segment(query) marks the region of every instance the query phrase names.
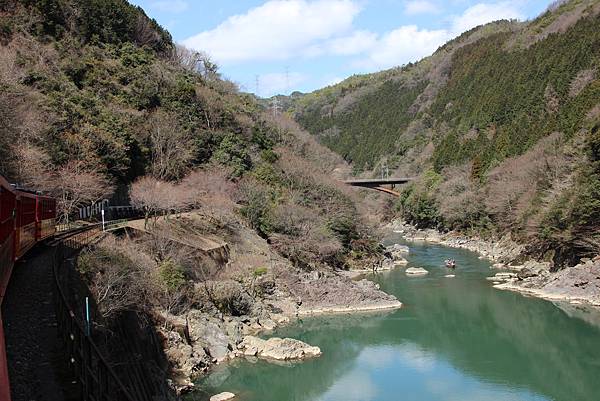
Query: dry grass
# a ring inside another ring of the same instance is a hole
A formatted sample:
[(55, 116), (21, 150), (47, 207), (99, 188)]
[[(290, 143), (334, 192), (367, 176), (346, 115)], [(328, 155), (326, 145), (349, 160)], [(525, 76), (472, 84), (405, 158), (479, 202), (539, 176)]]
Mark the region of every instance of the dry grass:
[(587, 69), (579, 72), (576, 76), (572, 81), (569, 88), (569, 97), (575, 97), (581, 93), (588, 85), (596, 79), (597, 73), (596, 69)]

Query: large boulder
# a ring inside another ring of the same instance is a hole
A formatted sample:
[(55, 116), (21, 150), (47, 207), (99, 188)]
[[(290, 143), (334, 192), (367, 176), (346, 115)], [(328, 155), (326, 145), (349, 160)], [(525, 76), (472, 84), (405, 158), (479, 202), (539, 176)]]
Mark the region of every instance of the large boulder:
[(406, 275), (411, 276), (420, 276), (425, 275), (429, 273), (426, 269), (418, 267), (412, 267), (407, 269), (406, 270)]
[(210, 400), (211, 401), (226, 401), (231, 400), (235, 398), (235, 394), (228, 392), (225, 392), (218, 394), (211, 397)]
[(395, 267), (399, 267), (408, 265), (408, 261), (406, 259), (400, 258), (402, 259), (398, 259), (394, 260), (393, 264)]
[[(192, 343), (196, 346), (196, 344), (200, 345), (209, 353), (212, 358), (218, 362), (225, 360), (229, 352), (233, 348), (230, 344), (230, 339), (224, 328), (216, 321), (200, 314), (193, 312), (189, 314), (189, 332)], [(232, 326), (230, 330), (235, 330)]]
[(311, 346), (301, 341), (289, 338), (280, 339), (275, 337), (267, 340), (252, 336), (246, 336), (237, 348), (247, 356), (254, 356), (263, 358), (283, 361), (298, 360), (314, 357), (321, 355), (321, 351), (319, 347)]
[(409, 253), (410, 250), (408, 246), (404, 245), (396, 244), (393, 245), (386, 248), (388, 251), (392, 252)]

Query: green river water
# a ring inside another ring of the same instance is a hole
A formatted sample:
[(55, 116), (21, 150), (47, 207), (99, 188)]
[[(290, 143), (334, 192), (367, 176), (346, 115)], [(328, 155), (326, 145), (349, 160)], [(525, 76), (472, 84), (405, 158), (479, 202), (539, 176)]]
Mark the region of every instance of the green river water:
[[(419, 266), (431, 271), (427, 276), (410, 278), (400, 269), (371, 277), (385, 291), (396, 295), (404, 304), (403, 309), (382, 313), (365, 313), (309, 318), (277, 331), (274, 335), (293, 337), (321, 347), (323, 354), (320, 358), (293, 364), (274, 364), (262, 361), (237, 360), (216, 368), (213, 373), (197, 383), (200, 390), (188, 399), (195, 401), (206, 400), (207, 396), (224, 391), (236, 393), (239, 401), (450, 401), (600, 401), (600, 314), (567, 304), (558, 304), (493, 289), (485, 277), (491, 275), (489, 262), (481, 260), (472, 252), (433, 245), (410, 243), (409, 266)], [(456, 278), (444, 278), (449, 273), (441, 264), (446, 257), (457, 260)], [(403, 243), (400, 238), (391, 237), (387, 243)]]

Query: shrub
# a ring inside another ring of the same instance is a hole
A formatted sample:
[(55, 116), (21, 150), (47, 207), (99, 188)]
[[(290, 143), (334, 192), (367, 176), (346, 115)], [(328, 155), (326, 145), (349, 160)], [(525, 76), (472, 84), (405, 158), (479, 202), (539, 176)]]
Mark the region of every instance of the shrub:
[(245, 182), (240, 187), (243, 206), (241, 207), (240, 212), (248, 221), (251, 227), (257, 231), (262, 237), (266, 238), (272, 231), (272, 218), (271, 214), (272, 204), (272, 197), (266, 189), (260, 185), (253, 185), (253, 182)]
[(113, 317), (128, 309), (139, 307), (145, 303), (141, 301), (143, 292), (139, 288), (140, 281), (136, 280), (138, 273), (137, 266), (125, 254), (106, 248), (97, 248), (82, 252), (77, 259), (77, 268), (88, 281), (90, 290), (104, 318)]
[(223, 313), (233, 316), (242, 316), (247, 315), (251, 312), (253, 301), (249, 294), (248, 295), (239, 283), (231, 280), (211, 283), (213, 288), (210, 291), (210, 295), (215, 306)]
[(213, 156), (216, 161), (222, 164), (232, 168), (232, 177), (241, 177), (244, 173), (250, 169), (252, 165), (249, 153), (246, 145), (240, 136), (233, 134), (227, 134), (223, 139), (219, 145)]
[(185, 275), (182, 268), (173, 261), (169, 259), (163, 262), (158, 268), (158, 274), (161, 281), (161, 285), (165, 287), (167, 291), (174, 292), (179, 290), (186, 283)]
[(356, 220), (353, 216), (341, 215), (330, 217), (330, 219), (327, 222), (327, 228), (333, 233), (335, 237), (339, 239), (342, 244), (345, 248), (349, 248), (352, 241), (358, 239), (359, 237), (357, 230)]
[(432, 170), (427, 170), (418, 182), (412, 183), (403, 190), (399, 199), (398, 206), (403, 216), (408, 222), (412, 223), (421, 228), (428, 227), (442, 227), (442, 220), (435, 197), (435, 193), (444, 177)]
[(13, 27), (10, 21), (3, 18), (0, 18), (0, 44), (5, 45), (9, 42), (13, 32)]
[(279, 156), (271, 149), (265, 149), (261, 151), (260, 156), (261, 154), (261, 159), (267, 163), (271, 164), (276, 162), (279, 158)]

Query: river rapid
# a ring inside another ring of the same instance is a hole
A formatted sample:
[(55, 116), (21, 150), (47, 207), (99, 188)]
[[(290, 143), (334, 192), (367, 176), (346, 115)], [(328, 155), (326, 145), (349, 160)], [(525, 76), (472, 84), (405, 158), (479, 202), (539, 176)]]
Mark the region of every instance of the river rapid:
[[(235, 392), (239, 401), (542, 401), (600, 401), (600, 313), (569, 304), (555, 304), (515, 293), (495, 290), (485, 278), (491, 275), (490, 262), (479, 259), (477, 254), (464, 250), (429, 244), (406, 243), (397, 234), (387, 238), (387, 244), (400, 243), (410, 245), (409, 267), (422, 267), (431, 272), (425, 277), (406, 277), (404, 268), (367, 277), (380, 284), (381, 289), (398, 297), (405, 307), (391, 312), (362, 313), (306, 318), (277, 331), (272, 335), (296, 338), (321, 348), (323, 355), (317, 359), (291, 364), (278, 364), (240, 359), (218, 367), (208, 376), (196, 383), (200, 390), (189, 397), (189, 401), (204, 401), (211, 395), (224, 391)], [(457, 260), (457, 270), (451, 273), (442, 264), (448, 257)], [(456, 278), (445, 278), (446, 274), (455, 274)]]

